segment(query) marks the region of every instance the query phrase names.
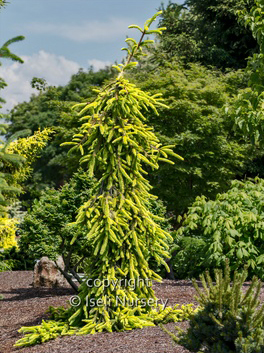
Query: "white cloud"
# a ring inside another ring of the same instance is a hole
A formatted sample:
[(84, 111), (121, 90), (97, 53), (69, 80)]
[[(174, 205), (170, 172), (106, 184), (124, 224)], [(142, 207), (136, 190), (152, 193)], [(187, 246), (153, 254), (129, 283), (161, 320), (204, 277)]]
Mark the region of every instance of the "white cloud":
[(68, 60), (64, 57), (51, 54), (42, 50), (31, 56), (22, 56), (25, 64), (14, 63), (3, 66), (0, 67), (0, 76), (9, 84), (6, 88), (0, 92), (0, 96), (6, 100), (6, 104), (3, 105), (3, 111), (9, 110), (18, 103), (28, 100), (32, 93), (37, 93), (36, 89), (32, 89), (30, 83), (33, 77), (43, 78), (47, 81), (48, 85), (65, 85), (70, 79), (71, 75), (77, 72), (80, 67), (78, 63)]
[(95, 20), (83, 23), (77, 25), (73, 24), (67, 24), (39, 23), (32, 23), (25, 26), (24, 28), (32, 33), (45, 34), (50, 34), (53, 36), (58, 36), (79, 42), (95, 42), (102, 41), (104, 42), (112, 39), (116, 39), (116, 37), (123, 37), (126, 33), (128, 24), (132, 21), (127, 18), (111, 18), (107, 21), (102, 22)]
[(94, 71), (99, 71), (99, 70), (111, 65), (111, 62), (109, 61), (103, 61), (96, 59), (91, 59), (93, 60), (88, 60), (88, 64), (93, 67)]

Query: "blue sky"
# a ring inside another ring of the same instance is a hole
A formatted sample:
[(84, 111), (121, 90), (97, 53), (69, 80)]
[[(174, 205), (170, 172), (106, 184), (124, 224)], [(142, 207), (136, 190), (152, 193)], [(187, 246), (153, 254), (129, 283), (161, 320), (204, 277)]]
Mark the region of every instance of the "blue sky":
[[(80, 67), (86, 69), (91, 65), (97, 70), (109, 64), (122, 59), (123, 54), (120, 50), (124, 45), (125, 35), (134, 36), (138, 34), (134, 31), (126, 28), (131, 24), (143, 25), (146, 19), (152, 16), (160, 6), (162, 0), (52, 0), (10, 0), (9, 4), (0, 13), (0, 44), (13, 37), (21, 34), (27, 37), (23, 42), (13, 44), (11, 48), (13, 52), (21, 56), (26, 62), (22, 65), (4, 59), (0, 68), (0, 77), (4, 78), (8, 84), (7, 88), (0, 93), (6, 100), (4, 111), (11, 108), (17, 103), (28, 99), (34, 91), (30, 86), (32, 76), (44, 77), (50, 85), (63, 85), (68, 82), (72, 74), (76, 73)], [(169, 0), (163, 0), (166, 6)]]

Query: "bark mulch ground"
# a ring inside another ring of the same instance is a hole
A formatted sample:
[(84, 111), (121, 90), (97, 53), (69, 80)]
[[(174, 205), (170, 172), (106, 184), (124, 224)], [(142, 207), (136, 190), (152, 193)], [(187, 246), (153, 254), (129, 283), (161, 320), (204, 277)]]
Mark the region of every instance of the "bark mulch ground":
[[(15, 272), (4, 272), (0, 273), (0, 292), (4, 297), (0, 302), (0, 353), (8, 353), (12, 352), (21, 353), (111, 353), (184, 353), (190, 352), (182, 347), (173, 343), (168, 335), (161, 330), (160, 327), (151, 327), (118, 333), (102, 333), (94, 335), (80, 336), (68, 336), (60, 337), (55, 340), (37, 346), (22, 348), (14, 348), (13, 345), (22, 335), (16, 331), (22, 326), (31, 326), (40, 324), (43, 319), (47, 319), (45, 312), (49, 306), (58, 306), (65, 305), (73, 293), (72, 288), (50, 289), (43, 288), (39, 289), (32, 287), (33, 276), (33, 272), (29, 271), (19, 271)], [(195, 292), (190, 281), (176, 281), (164, 280), (163, 284), (155, 284), (155, 290), (157, 297), (164, 300), (169, 299), (168, 305), (172, 306), (177, 303), (184, 304), (194, 302), (193, 297)], [(174, 330), (175, 324), (171, 323), (166, 325), (168, 329)], [(179, 323), (179, 326), (186, 327), (188, 323)]]
[[(32, 287), (33, 276), (33, 272), (29, 271), (23, 271), (19, 272), (4, 272), (0, 273), (0, 292), (4, 297), (0, 302), (0, 353), (8, 353), (12, 352), (21, 353), (188, 353), (189, 351), (180, 346), (173, 343), (169, 336), (158, 327), (151, 327), (118, 333), (100, 333), (95, 335), (79, 336), (68, 336), (60, 337), (55, 340), (31, 347), (21, 348), (14, 348), (13, 345), (22, 335), (16, 331), (22, 326), (31, 326), (40, 324), (42, 320), (49, 318), (45, 312), (50, 306), (65, 306), (67, 302), (74, 293), (71, 288), (51, 289), (44, 288), (38, 289)], [(162, 284), (156, 283), (154, 285), (156, 296), (164, 300), (169, 299), (168, 305), (193, 303), (197, 304), (194, 300), (195, 291), (190, 281), (178, 281), (164, 280)], [(188, 322), (185, 322), (176, 324), (182, 328), (188, 328)], [(166, 325), (169, 330), (173, 331), (175, 326), (174, 322)], [(264, 288), (262, 287), (260, 297), (262, 303), (264, 300)], [(248, 288), (249, 283), (245, 283), (244, 289)]]

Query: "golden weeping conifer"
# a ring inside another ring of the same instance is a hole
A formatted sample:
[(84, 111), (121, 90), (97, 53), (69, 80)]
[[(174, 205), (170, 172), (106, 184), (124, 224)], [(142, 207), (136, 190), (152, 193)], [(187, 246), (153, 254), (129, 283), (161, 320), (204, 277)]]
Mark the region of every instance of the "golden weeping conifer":
[[(144, 29), (134, 25), (128, 28), (137, 28), (142, 34), (138, 43), (132, 38), (127, 38), (128, 48), (122, 48), (128, 52), (126, 63), (114, 66), (119, 72), (117, 78), (100, 90), (95, 90), (98, 94), (94, 102), (77, 104), (73, 108), (78, 110), (83, 123), (79, 133), (74, 136), (72, 141), (63, 145), (72, 145), (70, 152), (79, 151), (82, 155), (80, 162), (90, 176), (98, 179), (93, 191), (93, 197), (80, 208), (76, 222), (80, 225), (85, 225), (89, 230), (87, 234), (87, 243), (93, 250), (86, 273), (88, 279), (79, 286), (79, 296), (76, 305), (67, 310), (52, 310), (54, 321), (44, 322), (40, 327), (22, 328), (20, 332), (32, 332), (17, 342), (16, 346), (28, 345), (48, 340), (58, 335), (79, 334), (77, 335), (107, 331), (120, 331), (147, 326), (154, 326), (156, 322), (182, 319), (188, 317), (192, 310), (189, 306), (181, 309), (157, 307), (155, 294), (152, 288), (152, 280), (161, 281), (161, 277), (149, 268), (147, 260), (152, 255), (159, 264), (167, 265), (163, 258), (169, 257), (167, 244), (170, 234), (161, 229), (156, 221), (160, 219), (148, 210), (149, 200), (157, 198), (149, 193), (151, 186), (145, 177), (147, 166), (158, 170), (159, 161), (173, 163), (168, 156), (183, 159), (172, 151), (173, 146), (163, 146), (155, 135), (152, 128), (145, 124), (144, 112), (149, 111), (158, 115), (157, 108), (165, 106), (160, 94), (151, 95), (142, 91), (124, 77), (125, 72), (138, 64), (134, 60), (145, 54), (142, 49), (150, 44), (153, 40), (143, 40), (145, 35), (162, 32), (165, 28), (149, 30), (151, 24), (161, 12), (159, 12), (145, 23)], [(79, 239), (73, 238), (72, 244)]]

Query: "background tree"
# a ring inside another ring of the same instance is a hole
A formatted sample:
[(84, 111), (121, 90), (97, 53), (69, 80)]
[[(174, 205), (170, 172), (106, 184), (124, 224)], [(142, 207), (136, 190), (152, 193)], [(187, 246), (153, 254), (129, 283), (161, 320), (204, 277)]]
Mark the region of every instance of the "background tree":
[[(6, 211), (5, 206), (7, 205), (7, 201), (5, 195), (6, 194), (14, 192), (19, 192), (19, 189), (14, 187), (10, 185), (10, 178), (13, 176), (4, 169), (7, 164), (17, 167), (21, 166), (24, 160), (23, 156), (18, 155), (14, 153), (9, 153), (7, 150), (11, 142), (18, 137), (20, 133), (18, 132), (11, 136), (7, 141), (1, 140), (0, 143), (0, 189), (0, 211), (2, 218)], [(17, 36), (5, 42), (0, 48), (0, 58), (10, 59), (17, 62), (23, 63), (23, 60), (21, 58), (10, 51), (9, 46), (11, 44), (22, 40), (25, 38), (22, 36)], [(1, 134), (6, 133), (6, 125), (0, 123), (0, 128)], [(2, 89), (7, 85), (5, 81), (0, 77), (0, 89)], [(6, 0), (0, 0), (0, 10), (7, 4)], [(0, 97), (0, 103), (6, 102)], [(2, 107), (0, 104), (0, 110)], [(2, 65), (1, 60), (0, 65)], [(2, 116), (0, 114), (0, 119)]]
[[(8, 165), (16, 168), (21, 166), (24, 160), (22, 156), (16, 154), (8, 153), (7, 149), (15, 135), (6, 141), (0, 139), (0, 248), (9, 247), (15, 244), (15, 222), (8, 220), (7, 213), (8, 200), (8, 196), (19, 193), (21, 189), (9, 184), (12, 183), (12, 174), (9, 173), (4, 169), (8, 163)], [(9, 49), (9, 45), (25, 38), (23, 36), (19, 36), (9, 40), (3, 44), (0, 48), (0, 57), (9, 59), (20, 62), (23, 62), (21, 58), (12, 53)], [(0, 135), (6, 133), (6, 125), (2, 123), (0, 125)], [(0, 77), (0, 90), (7, 86), (6, 82)], [(6, 4), (6, 0), (0, 0), (0, 11)], [(5, 263), (0, 260), (0, 269), (6, 269)], [(0, 110), (2, 107), (1, 103), (5, 102), (0, 96)], [(2, 118), (2, 114), (0, 112), (0, 118)], [(2, 64), (0, 61), (0, 67)]]
[[(185, 156), (185, 161), (171, 165), (162, 165), (158, 172), (150, 173), (149, 177), (154, 189), (154, 193), (167, 203), (168, 210), (181, 215), (194, 200), (196, 196), (204, 194), (213, 198), (218, 192), (227, 190), (231, 179), (249, 172), (252, 162), (259, 154), (258, 148), (250, 147), (250, 140), (246, 144), (241, 136), (234, 136), (233, 123), (230, 119), (230, 115), (225, 114), (223, 108), (228, 102), (232, 103), (233, 99), (247, 84), (248, 75), (241, 71), (222, 74), (218, 71), (209, 70), (197, 64), (193, 64), (187, 69), (180, 62), (174, 61), (155, 68), (155, 72), (147, 67), (141, 66), (142, 73), (134, 71), (129, 75), (130, 79), (144, 89), (154, 94), (159, 91), (163, 93), (166, 104), (170, 105), (170, 110), (161, 108), (161, 115), (157, 118), (153, 115), (146, 113), (146, 117), (164, 143), (177, 144), (180, 154)], [(89, 95), (91, 102), (95, 94), (91, 89), (96, 84), (100, 86), (101, 78), (110, 77), (106, 71), (96, 73), (79, 71), (65, 87), (51, 88), (39, 95), (31, 98), (30, 102), (20, 104), (14, 108), (10, 115), (11, 124), (9, 128), (9, 134), (20, 130), (23, 126), (35, 131), (38, 127), (55, 126), (55, 131), (51, 143), (45, 149), (42, 156), (34, 165), (34, 171), (26, 186), (27, 193), (22, 196), (21, 200), (29, 200), (28, 206), (35, 197), (39, 197), (40, 190), (44, 190), (47, 186), (58, 187), (68, 180), (78, 168), (78, 157), (74, 154), (67, 156), (66, 152), (59, 144), (70, 138), (73, 134), (78, 132), (79, 124), (77, 114), (70, 113), (70, 107), (74, 99), (81, 101), (84, 94)], [(256, 164), (255, 173), (261, 167)]]
[(17, 136), (13, 135), (10, 139), (5, 142), (2, 141), (0, 148), (0, 207), (0, 216), (4, 218), (7, 211), (6, 206), (8, 205), (8, 201), (11, 199), (13, 194), (17, 194), (21, 192), (21, 189), (13, 185), (14, 181), (13, 175), (9, 171), (10, 167), (14, 170), (21, 168), (22, 165), (25, 160), (22, 156), (13, 153), (9, 153), (7, 150), (10, 144)]
[(263, 73), (264, 63), (263, 56), (264, 52), (262, 15), (264, 8), (262, 1), (256, 0), (254, 5), (249, 10), (245, 9), (237, 12), (240, 19), (241, 24), (245, 26), (251, 30), (254, 37), (257, 41), (259, 45), (259, 51), (256, 53), (249, 59), (247, 69), (249, 73), (249, 81), (247, 89), (246, 89), (239, 94), (234, 104), (229, 107), (229, 114), (234, 120), (236, 128), (245, 140), (249, 140), (254, 144), (262, 148), (263, 144), (263, 110), (264, 102), (263, 98), (264, 90), (264, 78)]
[[(250, 146), (251, 140), (238, 131), (234, 132), (233, 128), (237, 117), (241, 120), (249, 116), (249, 104), (258, 105), (257, 114), (261, 114), (262, 99), (256, 103), (248, 90), (248, 80), (251, 74), (242, 70), (232, 71), (225, 73), (192, 63), (191, 54), (187, 53), (183, 62), (178, 58), (166, 57), (158, 62), (156, 54), (149, 59), (142, 60), (139, 74), (136, 69), (131, 70), (129, 78), (143, 89), (154, 94), (160, 90), (164, 94), (166, 104), (170, 105), (171, 110), (161, 109), (162, 114), (157, 118), (147, 112), (146, 117), (155, 130), (162, 142), (169, 144), (176, 144), (180, 155), (185, 156), (185, 162), (174, 165), (162, 165), (158, 172), (151, 172), (148, 177), (154, 188), (153, 192), (167, 203), (169, 211), (177, 215), (184, 213), (199, 194), (214, 198), (218, 192), (225, 191), (230, 187), (230, 181), (235, 178), (242, 178), (246, 175), (250, 176), (263, 175), (263, 154), (258, 145)], [(80, 70), (65, 87), (47, 87), (45, 91), (31, 98), (30, 102), (19, 104), (11, 112), (8, 136), (24, 127), (29, 128), (34, 131), (45, 126), (54, 126), (56, 131), (50, 144), (45, 149), (41, 158), (34, 165), (34, 171), (26, 186), (27, 193), (22, 195), (23, 204), (29, 207), (35, 197), (40, 197), (40, 192), (48, 186), (57, 188), (65, 183), (78, 170), (78, 157), (73, 154), (67, 157), (65, 149), (59, 146), (77, 132), (80, 126), (77, 115), (69, 111), (74, 101), (79, 102), (87, 96), (91, 102), (95, 97), (92, 87), (101, 87), (103, 82), (109, 80), (114, 72), (108, 68), (97, 72)], [(243, 8), (243, 1), (236, 4), (219, 1), (214, 4), (212, 9), (207, 9), (204, 1), (199, 5), (192, 4), (185, 14), (180, 15), (185, 26), (197, 25), (190, 16), (191, 8), (206, 14), (200, 16), (210, 17), (207, 12), (214, 11), (217, 22), (219, 19), (219, 39), (224, 38), (224, 19), (230, 15), (232, 19), (232, 31), (236, 31), (236, 25), (240, 28), (237, 33), (244, 28), (244, 23), (238, 21), (234, 11), (238, 8)], [(168, 38), (175, 40), (180, 36), (172, 30), (178, 23), (174, 18), (168, 24)], [(255, 123), (258, 119), (253, 112), (251, 132), (262, 137), (261, 123), (255, 130)], [(165, 12), (164, 19), (175, 14), (168, 8)], [(163, 55), (161, 38), (161, 48), (157, 42), (158, 51)], [(212, 19), (202, 22), (216, 28), (210, 23)], [(227, 113), (224, 109), (227, 104), (230, 108)], [(202, 53), (208, 52), (208, 48), (203, 48)], [(244, 125), (245, 133), (250, 124)], [(171, 4), (172, 10), (177, 5)], [(183, 39), (184, 47), (187, 40)]]
[(248, 75), (242, 71), (232, 72), (225, 74), (215, 70), (210, 70), (198, 64), (190, 64), (188, 68), (184, 68), (183, 64), (173, 60), (162, 67), (156, 67), (155, 72), (146, 70), (144, 75), (134, 73), (131, 78), (143, 89), (154, 94), (158, 92), (162, 93), (166, 104), (170, 106), (170, 110), (161, 107), (161, 112), (159, 117), (146, 113), (147, 120), (155, 129), (163, 143), (176, 145), (177, 152), (185, 158), (183, 162), (177, 162), (173, 165), (162, 165), (158, 171), (151, 172), (148, 177), (154, 187), (154, 193), (167, 203), (168, 210), (176, 215), (183, 214), (199, 195), (204, 195), (213, 199), (218, 192), (226, 191), (230, 186), (231, 180), (246, 173), (250, 164), (258, 154), (258, 150), (247, 141), (247, 143), (239, 136), (235, 136), (233, 129), (233, 122), (225, 112), (225, 106), (232, 103), (235, 97), (247, 84)]
[(77, 132), (79, 125), (77, 115), (72, 112), (70, 108), (74, 102), (80, 102), (85, 96), (89, 99), (93, 99), (95, 95), (91, 87), (99, 86), (113, 75), (113, 69), (105, 69), (98, 72), (93, 72), (91, 68), (87, 73), (80, 69), (77, 74), (73, 75), (68, 85), (64, 87), (48, 87), (38, 95), (33, 95), (29, 102), (25, 102), (17, 105), (6, 118), (10, 123), (7, 136), (9, 136), (23, 128), (28, 128), (33, 132), (46, 127), (52, 127), (55, 132), (50, 143), (43, 151), (41, 158), (37, 160), (33, 167), (34, 171), (31, 178), (26, 182), (25, 189), (28, 192), (22, 196), (23, 203), (28, 206), (32, 203), (33, 199), (40, 196), (40, 192), (47, 187), (58, 187), (64, 184), (78, 169), (78, 159), (76, 156), (68, 157), (65, 148), (60, 147), (61, 143), (69, 140), (73, 134)]
[(198, 62), (207, 66), (213, 66), (221, 69), (230, 68), (238, 69), (243, 68), (247, 65), (247, 58), (258, 49), (258, 45), (250, 30), (245, 28), (239, 21), (236, 10), (250, 9), (254, 4), (254, 0), (216, 0), (212, 1), (206, 0), (186, 0), (183, 6), (170, 2), (166, 9), (162, 5), (163, 13), (159, 26), (166, 26), (167, 30), (160, 40), (161, 45), (158, 51), (167, 54), (169, 58), (176, 56), (183, 58), (185, 63), (192, 62)]
[(263, 26), (262, 19), (263, 5), (262, 1), (255, 1), (255, 4), (249, 9), (244, 9), (236, 12), (241, 24), (245, 26), (252, 31), (252, 34), (259, 44), (259, 51), (254, 54), (248, 61), (248, 65), (246, 69), (249, 77), (248, 85), (236, 96), (233, 102), (226, 107), (226, 112), (230, 120), (233, 123), (236, 136), (247, 143), (250, 143), (255, 146), (256, 151), (258, 152), (256, 158), (250, 163), (246, 176), (253, 177), (257, 175), (260, 177), (264, 177), (264, 172), (263, 167), (264, 163), (263, 150), (263, 122), (264, 118), (263, 111), (264, 102), (263, 98), (264, 86), (263, 67), (264, 69), (263, 55), (264, 51), (263, 44)]

